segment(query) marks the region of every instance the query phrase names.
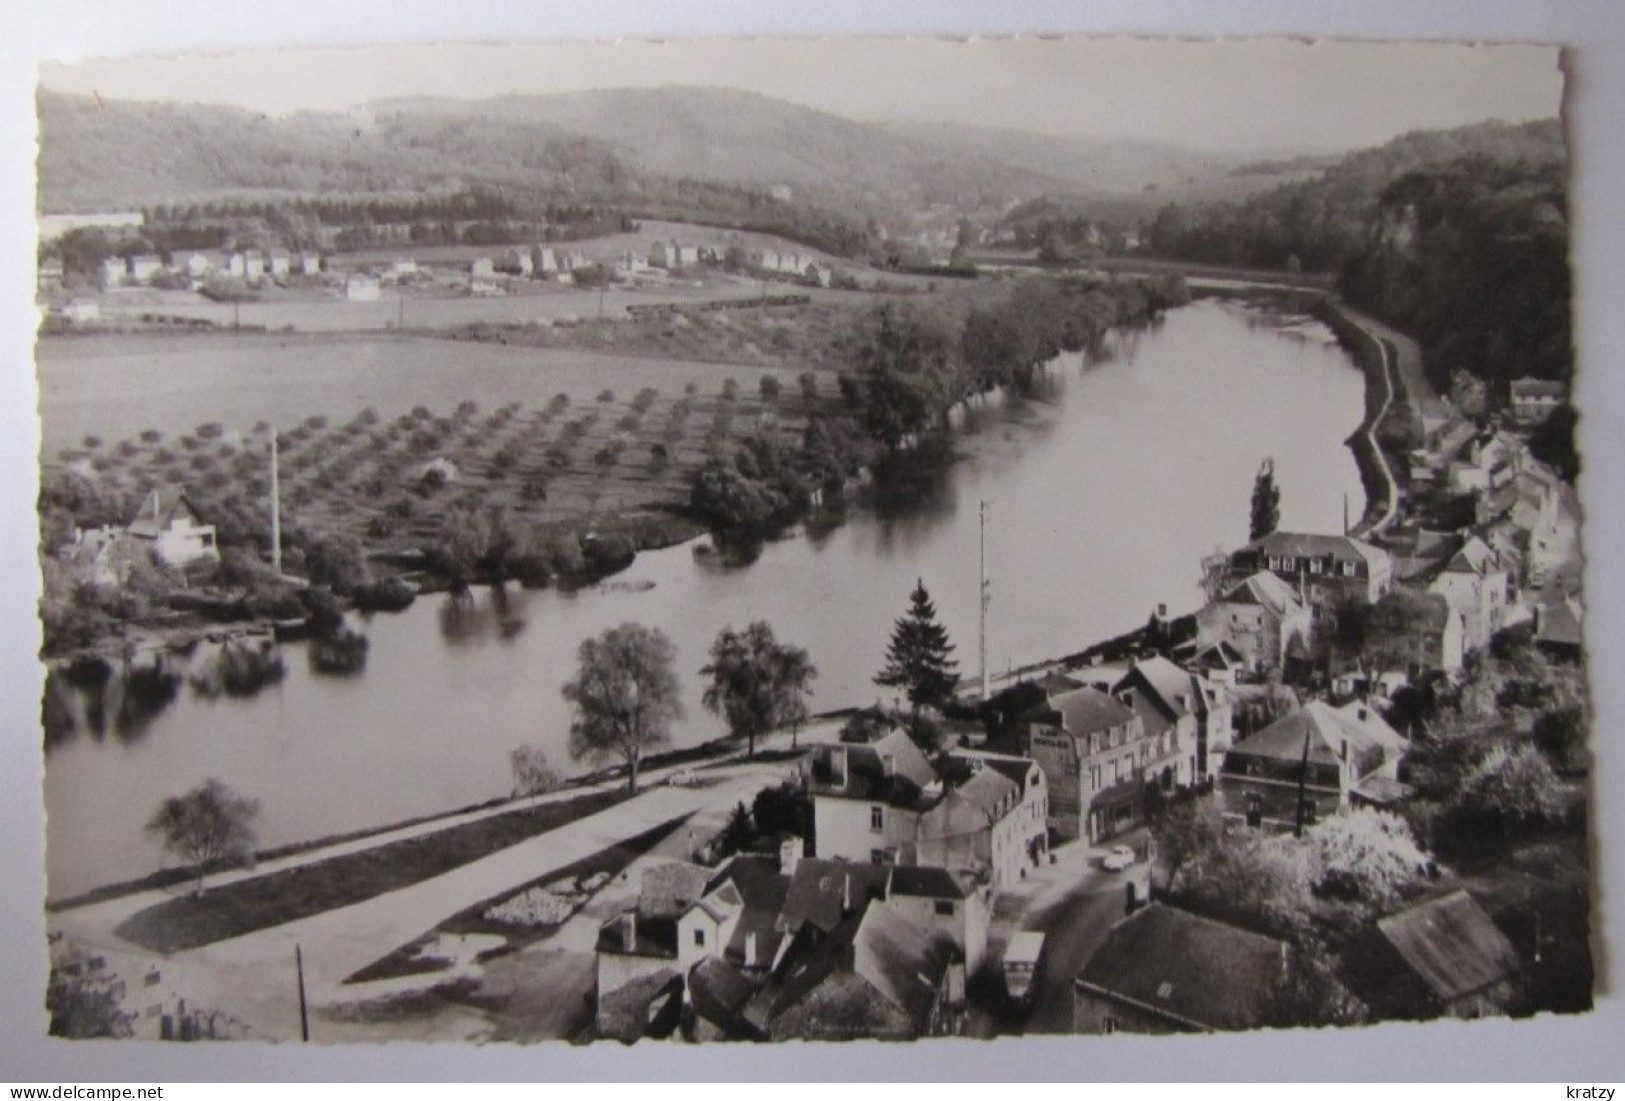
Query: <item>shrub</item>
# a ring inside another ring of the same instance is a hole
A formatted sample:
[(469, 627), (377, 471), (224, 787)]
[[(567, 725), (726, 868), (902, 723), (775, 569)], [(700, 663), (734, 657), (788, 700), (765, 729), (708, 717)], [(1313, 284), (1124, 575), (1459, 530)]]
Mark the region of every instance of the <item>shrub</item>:
[(561, 784), (560, 778), (548, 762), (545, 751), (537, 746), (528, 744), (517, 747), (510, 752), (510, 765), (514, 781), (513, 794), (515, 798), (547, 793), (558, 789)]
[(782, 384), (776, 376), (769, 374), (765, 374), (760, 378), (759, 388), (760, 394), (763, 400), (770, 403), (775, 402), (782, 392)]
[(605, 389), (598, 394), (596, 400), (600, 403), (613, 403), (616, 399), (614, 392), (609, 389)]

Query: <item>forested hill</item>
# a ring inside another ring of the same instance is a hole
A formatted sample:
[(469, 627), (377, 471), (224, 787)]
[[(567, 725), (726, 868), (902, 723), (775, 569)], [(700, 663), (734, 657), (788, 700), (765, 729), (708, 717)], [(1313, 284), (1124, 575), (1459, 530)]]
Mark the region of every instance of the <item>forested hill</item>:
[(346, 114), (305, 114), (280, 119), (214, 106), (105, 101), (41, 92), (41, 205), (51, 211), (122, 209), (258, 194), (410, 193), (485, 185), (544, 190), (558, 200), (667, 201), (703, 184), (769, 194), (776, 187), (793, 205), (846, 211), (854, 217), (912, 212), (935, 202), (996, 205), (1068, 186), (1052, 177), (767, 97), (723, 88), (668, 87), (509, 97), (488, 100), (412, 99), (386, 101)]
[(662, 175), (787, 188), (795, 198), (882, 215), (943, 203), (964, 207), (993, 205), (1071, 186), (1064, 178), (1009, 163), (995, 155), (897, 131), (882, 124), (856, 121), (752, 92), (723, 87), (670, 85), (652, 88), (624, 88), (537, 95), (512, 95), (476, 101), (419, 98), (381, 101), (367, 108), (378, 122), (434, 118), (478, 119), (541, 124), (605, 141), (628, 163)]
[(1312, 179), (1286, 184), (1238, 202), (1195, 207), (1174, 203), (1161, 208), (1145, 236), (1149, 248), (1159, 255), (1205, 262), (1278, 269), (1299, 266), (1302, 270), (1335, 273), (1363, 248), (1385, 187), (1405, 174), (1474, 156), (1495, 163), (1564, 163), (1565, 155), (1561, 127), (1555, 119), (1516, 124), (1492, 121), (1448, 130), (1411, 132), (1376, 147), (1347, 154)]
[(469, 123), (416, 118), (373, 129), (361, 129), (346, 115), (305, 113), (280, 120), (228, 107), (115, 101), (42, 92), (38, 98), (41, 132), (39, 166), (41, 205), (48, 211), (124, 209), (252, 195), (401, 194), (448, 190), (479, 184), (522, 184), (572, 195), (627, 185), (631, 173), (604, 144), (538, 124)]

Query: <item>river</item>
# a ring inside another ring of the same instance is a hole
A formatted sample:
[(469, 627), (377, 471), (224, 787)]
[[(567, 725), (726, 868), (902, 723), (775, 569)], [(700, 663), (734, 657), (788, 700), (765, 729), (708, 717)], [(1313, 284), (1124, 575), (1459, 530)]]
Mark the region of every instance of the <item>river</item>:
[[(355, 620), (371, 641), (366, 670), (350, 679), (313, 674), (302, 644), (283, 645), (287, 676), (251, 699), (206, 698), (186, 688), (139, 730), (97, 733), (86, 723), (48, 748), (46, 781), (51, 898), (154, 871), (162, 855), (141, 827), (160, 800), (213, 776), (260, 801), (259, 844), (278, 845), (456, 808), (507, 793), (509, 750), (527, 741), (544, 746), (556, 768), (568, 769), (568, 713), (559, 693), (581, 639), (629, 619), (662, 628), (675, 640), (688, 711), (675, 740), (689, 745), (720, 733), (720, 723), (700, 708), (697, 672), (718, 629), (766, 618), (781, 638), (805, 646), (820, 671), (812, 704), (817, 709), (873, 702), (880, 694), (870, 681), (916, 577), (925, 581), (956, 644), (963, 673), (976, 671), (979, 501), (988, 502), (987, 548), (992, 585), (989, 662), (996, 671), (1072, 651), (1143, 623), (1158, 601), (1187, 612), (1199, 602), (1199, 559), (1245, 540), (1252, 479), (1262, 458), (1274, 457), (1285, 528), (1333, 531), (1364, 507), (1359, 477), (1345, 440), (1361, 418), (1363, 377), (1323, 325), (1304, 317), (1207, 299), (1169, 313), (1155, 325), (1115, 333), (1102, 357), (1063, 356), (1049, 366), (1030, 394), (998, 394), (957, 414), (959, 459), (852, 513), (844, 524), (771, 542), (750, 565), (727, 567), (685, 545), (643, 555), (608, 583), (582, 592), (500, 590), (425, 597), (404, 613)], [(206, 643), (189, 659), (195, 668), (211, 657)]]

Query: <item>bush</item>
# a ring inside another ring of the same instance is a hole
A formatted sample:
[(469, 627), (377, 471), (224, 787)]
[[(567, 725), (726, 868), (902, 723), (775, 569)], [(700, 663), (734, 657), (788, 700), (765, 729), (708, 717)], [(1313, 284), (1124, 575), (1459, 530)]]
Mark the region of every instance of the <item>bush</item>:
[(598, 394), (596, 400), (600, 403), (612, 403), (616, 400), (616, 396), (612, 390), (606, 388)]
[(1452, 805), (1454, 812), (1465, 821), (1464, 825), (1495, 826), (1505, 835), (1560, 823), (1564, 816), (1564, 803), (1558, 779), (1548, 763), (1533, 747), (1526, 745), (1515, 749), (1499, 746), (1492, 749), (1463, 779), (1460, 791)]
[(357, 608), (364, 611), (387, 611), (391, 612), (403, 610), (414, 602), (415, 594), (412, 588), (398, 578), (391, 577), (375, 582), (358, 586), (352, 595), (352, 601)]
[(561, 779), (548, 762), (545, 751), (540, 747), (528, 744), (517, 747), (509, 753), (510, 765), (514, 781), (513, 794), (515, 798), (548, 793), (558, 789), (561, 785)]

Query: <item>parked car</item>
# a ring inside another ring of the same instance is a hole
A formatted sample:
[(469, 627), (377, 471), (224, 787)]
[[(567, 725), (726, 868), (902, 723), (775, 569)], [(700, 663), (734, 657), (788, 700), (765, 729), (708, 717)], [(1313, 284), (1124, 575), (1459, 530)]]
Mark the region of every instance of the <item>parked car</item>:
[(1108, 851), (1102, 861), (1102, 867), (1111, 871), (1120, 871), (1131, 867), (1136, 861), (1136, 857), (1132, 848), (1127, 845), (1117, 845)]
[(698, 779), (694, 771), (688, 768), (680, 768), (671, 773), (666, 780), (668, 785), (682, 787), (691, 786), (697, 783)]

